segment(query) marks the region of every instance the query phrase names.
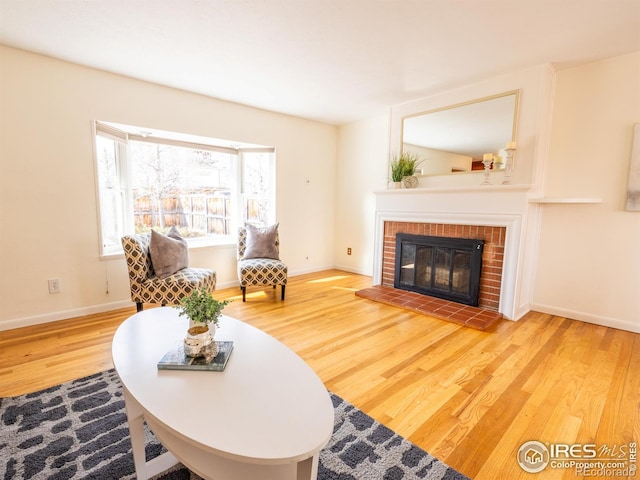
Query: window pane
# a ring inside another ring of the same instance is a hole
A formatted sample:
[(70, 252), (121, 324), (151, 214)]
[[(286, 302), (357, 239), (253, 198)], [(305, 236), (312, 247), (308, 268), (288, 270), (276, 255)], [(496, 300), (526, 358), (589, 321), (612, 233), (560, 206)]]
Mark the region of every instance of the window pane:
[(270, 215), (272, 212), (272, 191), (273, 153), (244, 152), (242, 158), (243, 200), (243, 222), (260, 226), (264, 226), (270, 223)]
[(105, 252), (119, 247), (121, 237), (123, 233), (123, 192), (121, 186), (119, 171), (117, 142), (97, 135), (96, 140), (96, 148), (98, 175), (98, 183), (100, 207), (100, 215), (102, 238), (102, 247)]
[(229, 204), (231, 189), (231, 154), (143, 142), (130, 141), (132, 176), (133, 210), (135, 229), (137, 233), (148, 231), (152, 228), (163, 232), (176, 225), (184, 237), (199, 237), (215, 235), (229, 235), (231, 215)]

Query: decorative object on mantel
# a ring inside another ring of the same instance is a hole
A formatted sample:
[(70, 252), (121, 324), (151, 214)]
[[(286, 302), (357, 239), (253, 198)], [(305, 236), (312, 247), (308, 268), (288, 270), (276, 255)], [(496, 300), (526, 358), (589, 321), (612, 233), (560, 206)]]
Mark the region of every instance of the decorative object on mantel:
[(401, 188), (402, 184), (402, 180), (404, 173), (404, 164), (401, 160), (401, 158), (394, 158), (391, 163), (391, 181), (394, 188)]
[(491, 183), (489, 179), (490, 177), (490, 170), (493, 160), (493, 154), (491, 153), (485, 153), (483, 156), (483, 160), (482, 162), (484, 166), (484, 176), (483, 180), (482, 185), (491, 185)]
[(405, 176), (403, 179), (403, 183), (405, 188), (416, 188), (419, 184), (418, 178), (413, 175), (409, 175), (411, 176)]
[(206, 289), (200, 289), (181, 299), (180, 304), (181, 305), (174, 307), (180, 311), (179, 316), (186, 315), (190, 320), (190, 327), (184, 340), (184, 355), (191, 357), (205, 357), (207, 362), (214, 358), (218, 352), (218, 346), (214, 339), (216, 327), (223, 309), (230, 302), (229, 300), (219, 301), (215, 299)]
[(635, 124), (634, 131), (631, 157), (629, 171), (626, 207), (626, 211), (640, 211), (640, 124)]
[(418, 154), (407, 152), (403, 152), (391, 161), (391, 181), (393, 182), (394, 188), (401, 188), (402, 184), (406, 188), (414, 188), (418, 186), (418, 180), (414, 175), (417, 167), (421, 161)]
[(513, 165), (513, 159), (516, 148), (516, 141), (512, 141), (507, 144), (506, 149), (506, 162), (504, 168), (505, 169), (503, 182), (501, 183), (504, 185), (511, 185), (511, 177)]

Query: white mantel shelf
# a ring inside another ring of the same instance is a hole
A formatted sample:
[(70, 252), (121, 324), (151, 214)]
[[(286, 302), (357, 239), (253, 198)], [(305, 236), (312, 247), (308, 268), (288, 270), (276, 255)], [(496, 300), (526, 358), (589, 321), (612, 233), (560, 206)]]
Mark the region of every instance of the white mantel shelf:
[[(377, 195), (398, 195), (421, 194), (470, 193), (477, 194), (489, 193), (493, 194), (520, 192), (524, 192), (528, 191), (533, 187), (530, 185), (490, 185), (486, 186), (480, 185), (474, 185), (472, 186), (453, 186), (431, 187), (405, 188), (379, 190), (372, 192)], [(530, 197), (527, 201), (532, 204), (599, 204), (603, 202), (601, 198), (593, 197)]]
[(530, 198), (528, 203), (545, 204), (598, 204), (602, 203), (602, 198), (573, 198), (551, 197), (542, 197), (540, 198)]
[(452, 186), (432, 187), (404, 188), (379, 190), (372, 192), (377, 195), (384, 195), (388, 194), (393, 195), (411, 194), (422, 193), (426, 194), (433, 193), (463, 193), (467, 192), (474, 193), (494, 193), (523, 191), (527, 191), (531, 189), (531, 185), (490, 185), (486, 186), (480, 185), (475, 186)]

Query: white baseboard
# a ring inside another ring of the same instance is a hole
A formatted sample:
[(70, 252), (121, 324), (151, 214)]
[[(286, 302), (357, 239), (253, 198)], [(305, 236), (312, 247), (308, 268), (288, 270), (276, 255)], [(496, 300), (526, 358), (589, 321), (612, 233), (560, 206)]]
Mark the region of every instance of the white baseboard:
[(598, 315), (591, 314), (591, 313), (561, 308), (543, 304), (532, 304), (531, 309), (535, 311), (563, 317), (603, 326), (632, 332), (636, 333), (640, 333), (640, 320), (636, 322)]
[(313, 273), (330, 270), (339, 268), (333, 265), (328, 265), (326, 266), (310, 268), (306, 268), (294, 270), (288, 270), (289, 277), (292, 277), (305, 274)]
[(531, 309), (530, 305), (526, 304), (527, 305), (520, 305), (516, 306), (515, 311), (513, 315), (513, 319), (506, 316), (503, 318), (505, 318), (511, 321), (518, 321), (524, 317), (527, 313), (531, 311)]
[(221, 282), (217, 282), (216, 285), (215, 290), (220, 290), (228, 288), (238, 287), (239, 289), (239, 281), (237, 280), (232, 280), (234, 281)]
[(341, 265), (337, 265), (332, 268), (345, 271), (352, 273), (359, 274), (365, 276), (372, 277), (372, 273), (371, 270), (367, 270), (360, 268), (356, 268), (349, 266)]
[(0, 331), (1, 331), (41, 324), (99, 313), (135, 306), (136, 305), (129, 300), (115, 302), (61, 311), (51, 312), (44, 314), (7, 320), (0, 323)]

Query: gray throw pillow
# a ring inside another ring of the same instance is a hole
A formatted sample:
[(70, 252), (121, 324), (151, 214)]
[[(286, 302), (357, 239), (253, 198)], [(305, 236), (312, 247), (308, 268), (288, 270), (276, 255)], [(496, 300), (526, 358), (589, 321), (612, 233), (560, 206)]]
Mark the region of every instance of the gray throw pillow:
[(176, 227), (172, 226), (167, 233), (167, 236), (153, 230), (151, 231), (150, 248), (150, 255), (153, 268), (157, 276), (161, 279), (168, 277), (180, 270), (187, 267), (189, 262), (187, 242), (180, 234)]
[(246, 230), (247, 234), (246, 241), (246, 247), (243, 259), (258, 258), (267, 258), (279, 260), (279, 251), (276, 242), (278, 235), (278, 223), (269, 227), (259, 228), (253, 225), (246, 225)]

